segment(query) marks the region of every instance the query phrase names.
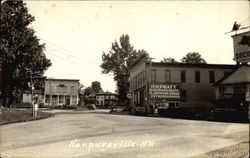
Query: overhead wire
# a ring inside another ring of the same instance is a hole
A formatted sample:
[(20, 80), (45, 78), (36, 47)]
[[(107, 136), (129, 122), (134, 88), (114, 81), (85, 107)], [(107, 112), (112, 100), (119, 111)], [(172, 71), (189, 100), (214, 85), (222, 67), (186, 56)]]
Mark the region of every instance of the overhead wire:
[[(58, 45), (59, 44), (56, 44), (43, 38), (39, 38), (48, 44), (53, 46), (59, 49), (64, 51), (66, 55), (67, 53), (68, 55), (73, 57), (79, 59), (79, 57), (86, 58), (90, 60), (91, 61), (96, 64), (96, 63), (100, 62), (92, 58), (85, 56), (83, 56), (74, 52), (63, 47)], [(73, 54), (70, 54), (71, 52)], [(70, 53), (68, 53), (69, 51)]]

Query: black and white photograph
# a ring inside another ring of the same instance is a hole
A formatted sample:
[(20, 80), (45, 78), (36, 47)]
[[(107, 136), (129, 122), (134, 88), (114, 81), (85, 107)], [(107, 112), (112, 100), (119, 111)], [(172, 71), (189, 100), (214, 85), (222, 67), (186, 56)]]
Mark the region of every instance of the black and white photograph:
[(0, 158), (245, 158), (249, 158), (250, 82), (250, 0), (213, 0), (209, 1), (201, 0), (151, 0), (147, 1), (135, 0), (115, 1), (77, 0), (1, 0), (0, 23)]

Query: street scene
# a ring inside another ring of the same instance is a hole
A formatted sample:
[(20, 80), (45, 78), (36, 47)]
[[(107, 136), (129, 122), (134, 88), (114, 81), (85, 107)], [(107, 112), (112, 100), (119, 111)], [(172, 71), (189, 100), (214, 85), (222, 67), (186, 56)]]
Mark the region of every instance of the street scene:
[(97, 110), (99, 111), (71, 112), (63, 112), (58, 111), (55, 117), (42, 120), (7, 125), (1, 127), (1, 131), (9, 131), (7, 132), (1, 132), (1, 152), (3, 157), (25, 157), (29, 154), (29, 157), (85, 157), (89, 158), (96, 157), (120, 157), (124, 158), (133, 157), (215, 157), (247, 157), (249, 134), (249, 125), (247, 124), (199, 121), (167, 118), (143, 117), (120, 115), (109, 115), (106, 110)]
[(141, 158), (177, 158), (181, 157), (190, 158), (248, 158), (250, 138), (249, 134), (250, 110), (250, 30), (249, 1), (122, 1), (47, 1), (3, 0), (1, 4), (0, 52), (0, 157), (66, 157), (103, 158), (101, 157), (124, 158), (136, 157)]

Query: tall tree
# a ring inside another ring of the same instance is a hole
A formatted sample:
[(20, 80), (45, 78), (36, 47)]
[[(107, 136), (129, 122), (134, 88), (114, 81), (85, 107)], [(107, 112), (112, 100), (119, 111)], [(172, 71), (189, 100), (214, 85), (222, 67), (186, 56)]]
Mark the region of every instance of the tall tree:
[(111, 73), (115, 74), (114, 75), (114, 79), (117, 83), (118, 96), (119, 100), (123, 102), (123, 101), (127, 100), (127, 95), (129, 88), (129, 68), (136, 59), (140, 56), (144, 54), (148, 54), (143, 50), (135, 50), (133, 46), (130, 44), (130, 40), (129, 35), (122, 35), (120, 38), (120, 42), (119, 44), (116, 40), (113, 44), (112, 42), (111, 50), (107, 53), (103, 52), (102, 57), (102, 63), (100, 66), (102, 69), (102, 73), (106, 74)]
[(198, 52), (188, 52), (190, 53), (186, 54), (186, 56), (184, 56), (181, 60), (182, 63), (195, 64), (205, 64), (207, 63), (201, 56)]
[(164, 59), (160, 62), (163, 63), (179, 63), (173, 58), (169, 57), (167, 58), (162, 58)]
[[(0, 32), (1, 36), (0, 41), (0, 56), (3, 60), (4, 64), (3, 73), (5, 84), (2, 95), (5, 105), (10, 105), (14, 100), (16, 96), (25, 90), (29, 88), (28, 84), (33, 76), (34, 74), (42, 76), (44, 72), (51, 64), (50, 60), (48, 60), (43, 52), (45, 45), (40, 43), (39, 40), (35, 34), (35, 32), (29, 25), (34, 21), (34, 17), (28, 13), (26, 5), (23, 1), (19, 0), (8, 0), (1, 3), (1, 27)], [(41, 79), (34, 79), (34, 83), (41, 84)]]
[(101, 85), (102, 84), (98, 81), (94, 81), (93, 83), (92, 81), (91, 88), (93, 88), (94, 89), (96, 93), (102, 92), (103, 91)]

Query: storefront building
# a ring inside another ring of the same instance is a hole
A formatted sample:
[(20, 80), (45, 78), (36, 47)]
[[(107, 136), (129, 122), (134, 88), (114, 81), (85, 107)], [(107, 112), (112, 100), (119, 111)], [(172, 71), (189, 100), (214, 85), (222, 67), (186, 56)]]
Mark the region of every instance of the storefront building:
[(216, 106), (217, 110), (239, 110), (247, 112), (249, 104), (250, 98), (250, 66), (248, 65), (241, 65), (240, 67), (223, 78), (216, 83), (215, 82), (216, 92)]
[(167, 109), (172, 108), (187, 109), (196, 111), (199, 110), (210, 109), (212, 105), (211, 106), (211, 102), (215, 100), (215, 88), (213, 84), (239, 66), (235, 65), (206, 64), (193, 64), (173, 63), (175, 64), (168, 63), (150, 62), (147, 56), (143, 56), (139, 59), (131, 66), (130, 71), (130, 84), (131, 104), (135, 110), (143, 110), (149, 112), (150, 106), (157, 106), (157, 108)]
[(78, 103), (79, 97), (78, 92), (79, 84), (80, 86), (79, 80), (73, 79), (46, 79), (45, 81), (44, 100), (45, 106), (53, 106), (72, 105), (77, 105)]

